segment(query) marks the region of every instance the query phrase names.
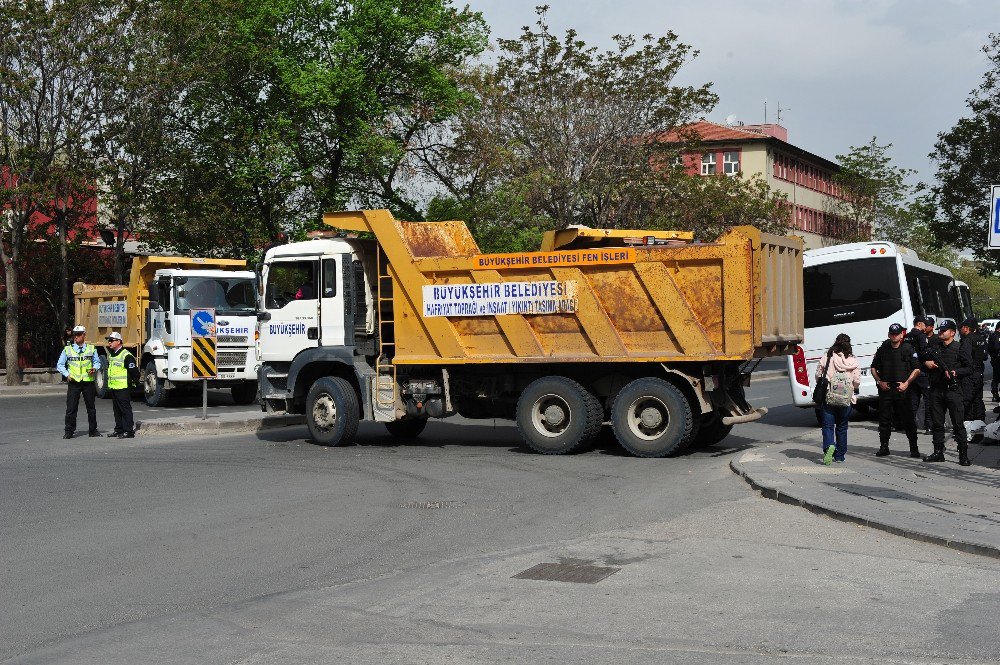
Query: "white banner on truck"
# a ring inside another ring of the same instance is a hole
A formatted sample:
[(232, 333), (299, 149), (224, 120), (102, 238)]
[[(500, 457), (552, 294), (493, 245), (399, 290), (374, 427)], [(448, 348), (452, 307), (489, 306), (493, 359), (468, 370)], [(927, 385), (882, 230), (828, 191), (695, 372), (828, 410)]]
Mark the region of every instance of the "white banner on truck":
[(508, 282), (485, 284), (423, 285), (423, 316), (430, 317), (487, 316), (568, 313), (576, 312), (576, 281), (532, 281), (528, 282)]
[(127, 303), (124, 301), (117, 301), (113, 302), (98, 303), (98, 327), (125, 327), (127, 324)]

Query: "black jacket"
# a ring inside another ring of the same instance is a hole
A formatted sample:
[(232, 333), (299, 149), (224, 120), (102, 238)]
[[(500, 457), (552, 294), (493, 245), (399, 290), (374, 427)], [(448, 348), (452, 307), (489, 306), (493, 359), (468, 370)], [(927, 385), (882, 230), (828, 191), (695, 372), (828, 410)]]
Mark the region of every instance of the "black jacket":
[(987, 341), (987, 351), (992, 361), (996, 362), (1000, 361), (1000, 329), (990, 334)]
[(947, 346), (940, 342), (932, 346), (929, 352), (931, 359), (937, 361), (938, 369), (929, 371), (931, 387), (947, 387), (951, 380), (944, 376), (945, 369), (956, 372), (959, 380), (974, 373), (973, 368), (973, 362), (968, 344), (963, 346), (960, 342), (954, 341)]
[(985, 338), (976, 330), (962, 337), (961, 344), (968, 347), (973, 363), (973, 367), (975, 371), (982, 373), (987, 355), (987, 343)]
[(923, 372), (924, 367), (922, 363), (926, 358), (926, 352), (928, 344), (928, 339), (925, 333), (914, 328), (908, 332), (904, 338), (904, 342), (910, 345), (915, 351), (920, 362), (920, 368)]
[(919, 368), (917, 355), (912, 346), (904, 341), (895, 350), (889, 340), (885, 340), (875, 353), (872, 363), (871, 368), (876, 371), (880, 380), (887, 382), (902, 382), (907, 380), (914, 370)]

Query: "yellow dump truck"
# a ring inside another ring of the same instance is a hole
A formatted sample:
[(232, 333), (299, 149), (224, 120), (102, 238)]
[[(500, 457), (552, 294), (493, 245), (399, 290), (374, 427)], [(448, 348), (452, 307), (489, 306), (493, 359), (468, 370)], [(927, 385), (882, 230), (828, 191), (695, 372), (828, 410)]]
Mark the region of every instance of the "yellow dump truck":
[(265, 411), (304, 413), (313, 439), (329, 446), (352, 440), (360, 419), (385, 422), (390, 434), (403, 438), (418, 437), (429, 417), (512, 418), (529, 447), (546, 454), (564, 453), (592, 440), (608, 421), (620, 445), (637, 456), (658, 457), (725, 438), (734, 424), (754, 420), (767, 411), (749, 406), (743, 392), (756, 359), (792, 353), (803, 337), (802, 241), (763, 233), (751, 227), (736, 227), (715, 243), (694, 243), (691, 233), (573, 228), (546, 234), (539, 252), (483, 255), (463, 222), (409, 223), (395, 220), (387, 210), (328, 213), (323, 222), (341, 233), (270, 249), (262, 270), (263, 300), (259, 316), (260, 397)]
[[(74, 286), (76, 323), (87, 327), (89, 337), (99, 344), (114, 330), (122, 335), (124, 344), (135, 356), (141, 368), (142, 386), (146, 401), (152, 406), (164, 404), (172, 390), (200, 385), (192, 374), (191, 311), (204, 308), (214, 310), (216, 317), (215, 337), (216, 341), (217, 378), (208, 383), (213, 388), (230, 388), (236, 403), (251, 404), (256, 398), (257, 359), (254, 343), (257, 298), (255, 273), (246, 270), (246, 262), (241, 260), (148, 256), (134, 257), (128, 285), (96, 285), (77, 282)], [(106, 390), (106, 378), (102, 371), (96, 378), (98, 394), (103, 396)]]

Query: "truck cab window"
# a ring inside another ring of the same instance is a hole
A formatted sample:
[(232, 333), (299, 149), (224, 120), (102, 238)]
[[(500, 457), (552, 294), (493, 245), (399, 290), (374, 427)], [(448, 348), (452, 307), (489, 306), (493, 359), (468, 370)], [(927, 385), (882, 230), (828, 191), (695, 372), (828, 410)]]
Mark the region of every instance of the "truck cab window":
[(281, 261), (272, 263), (269, 268), (267, 280), (265, 306), (269, 309), (279, 309), (294, 301), (315, 301), (317, 297), (316, 283), (317, 261)]
[(323, 261), (323, 298), (331, 298), (336, 296), (337, 290), (337, 264), (335, 259), (327, 259)]

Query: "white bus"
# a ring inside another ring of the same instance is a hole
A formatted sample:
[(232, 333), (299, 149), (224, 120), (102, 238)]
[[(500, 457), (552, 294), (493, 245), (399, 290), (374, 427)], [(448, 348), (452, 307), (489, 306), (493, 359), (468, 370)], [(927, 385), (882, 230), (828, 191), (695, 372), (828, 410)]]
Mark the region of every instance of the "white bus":
[(849, 335), (863, 374), (857, 402), (863, 409), (877, 401), (877, 390), (869, 370), (875, 351), (887, 337), (890, 324), (899, 323), (909, 330), (916, 315), (930, 315), (938, 321), (947, 318), (960, 322), (973, 314), (967, 284), (955, 281), (949, 270), (920, 260), (914, 252), (887, 242), (848, 243), (804, 252), (804, 341), (788, 359), (789, 380), (794, 404), (801, 407), (813, 407), (812, 397), (817, 363), (841, 332)]

